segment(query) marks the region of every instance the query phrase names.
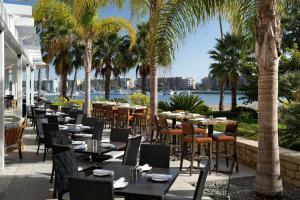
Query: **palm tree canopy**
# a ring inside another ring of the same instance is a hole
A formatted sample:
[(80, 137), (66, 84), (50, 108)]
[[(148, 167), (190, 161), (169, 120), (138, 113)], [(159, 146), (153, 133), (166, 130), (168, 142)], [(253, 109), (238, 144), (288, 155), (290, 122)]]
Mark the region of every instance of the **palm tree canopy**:
[(126, 30), (130, 38), (130, 49), (134, 46), (136, 39), (136, 34), (134, 29), (129, 21), (125, 19), (117, 17), (109, 17), (101, 20), (98, 16), (99, 8), (100, 8), (112, 3), (116, 4), (120, 7), (123, 6), (123, 1), (119, 0), (65, 0), (61, 1), (57, 0), (38, 0), (35, 6), (33, 14), (34, 18), (37, 23), (45, 23), (50, 21), (61, 25), (61, 26), (72, 30), (76, 35), (84, 40), (89, 39), (94, 39), (102, 35), (109, 33), (113, 33), (117, 32), (121, 30)]

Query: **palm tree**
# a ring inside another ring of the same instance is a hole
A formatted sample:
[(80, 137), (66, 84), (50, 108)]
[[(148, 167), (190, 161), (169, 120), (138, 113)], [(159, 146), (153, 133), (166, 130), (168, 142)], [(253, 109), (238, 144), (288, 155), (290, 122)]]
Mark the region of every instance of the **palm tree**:
[(91, 89), (90, 80), (90, 76), (92, 64), (93, 50), (93, 41), (100, 36), (109, 32), (117, 32), (121, 30), (127, 30), (131, 39), (131, 43), (130, 47), (134, 46), (136, 39), (135, 32), (129, 21), (122, 18), (110, 17), (101, 20), (98, 13), (100, 8), (106, 6), (110, 3), (114, 3), (119, 7), (123, 7), (123, 3), (119, 0), (110, 0), (112, 1), (104, 0), (66, 0), (62, 1), (56, 0), (38, 0), (34, 10), (34, 17), (36, 22), (41, 23), (51, 21), (61, 25), (61, 27), (68, 27), (79, 39), (83, 41), (84, 47), (85, 82), (85, 106), (84, 111), (87, 116), (90, 116), (90, 93)]
[(219, 81), (220, 90), (219, 107), (219, 111), (223, 111), (224, 109), (224, 93), (225, 85), (228, 79), (228, 76), (226, 70), (222, 64), (223, 63), (213, 63), (212, 65), (211, 63), (209, 75), (212, 78), (217, 78)]
[(74, 58), (73, 61), (73, 66), (75, 70), (73, 81), (72, 88), (70, 96), (70, 98), (73, 98), (73, 96), (75, 88), (77, 77), (77, 73), (79, 69), (83, 66), (83, 50), (84, 50), (82, 46), (75, 42), (74, 46), (73, 50), (72, 48)]
[(121, 74), (126, 72), (133, 67), (135, 63), (134, 58), (129, 50), (130, 42), (130, 38), (127, 36), (120, 37), (118, 34), (111, 34), (104, 37), (99, 38), (95, 43), (95, 48), (96, 52), (94, 53), (93, 64), (93, 68), (96, 69), (95, 74), (95, 78), (100, 74), (102, 74), (105, 80), (105, 98), (109, 101), (110, 91), (110, 82), (112, 73), (116, 79)]
[(137, 57), (137, 61), (138, 63), (136, 69), (136, 73), (137, 77), (139, 74), (141, 78), (141, 90), (143, 94), (146, 94), (146, 80), (147, 78), (150, 74), (150, 67), (149, 60), (147, 56), (147, 37), (148, 27), (147, 23), (142, 23), (137, 26), (138, 30), (137, 35), (137, 43), (134, 49)]
[(258, 1), (256, 33), (256, 55), (259, 72), (258, 79), (258, 103), (259, 115), (258, 119), (259, 123), (259, 131), (258, 150), (256, 174), (254, 189), (259, 193), (265, 195), (276, 195), (281, 194), (283, 190), (280, 169), (280, 164), (278, 138), (278, 69), (281, 52), (280, 53), (281, 38), (282, 34), (280, 24), (280, 16), (276, 8), (276, 0), (265, 1), (261, 0)]
[[(239, 78), (240, 71), (241, 71), (248, 59), (249, 55), (251, 55), (251, 51), (247, 51), (247, 53), (242, 53), (248, 49), (245, 45), (244, 47), (245, 42), (243, 36), (238, 36), (231, 34), (225, 34), (224, 39), (217, 39), (217, 43), (214, 50), (209, 51), (210, 57), (218, 62), (211, 65), (211, 74), (220, 79), (220, 100), (219, 109), (223, 110), (223, 106), (224, 90), (224, 86), (227, 79), (230, 81), (231, 88), (232, 102), (232, 109), (235, 109), (237, 105), (237, 85)], [(218, 67), (221, 69), (216, 69)]]

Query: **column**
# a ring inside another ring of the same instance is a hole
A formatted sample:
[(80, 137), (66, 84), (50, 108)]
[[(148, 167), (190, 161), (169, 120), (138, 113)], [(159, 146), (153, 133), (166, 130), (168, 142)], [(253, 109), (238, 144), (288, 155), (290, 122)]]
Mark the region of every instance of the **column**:
[(15, 65), (13, 66), (12, 67), (12, 95), (14, 95), (14, 99), (17, 99), (17, 66)]
[(30, 88), (30, 94), (31, 96), (30, 97), (31, 105), (34, 105), (34, 69), (31, 69), (30, 76), (31, 85)]
[(28, 65), (26, 67), (26, 105), (30, 105), (30, 85), (31, 71), (31, 67), (32, 66)]
[(5, 79), (4, 77), (5, 85), (5, 93), (3, 94), (8, 95), (9, 94), (10, 88), (10, 82), (9, 77), (10, 69), (6, 69), (5, 72)]
[(4, 158), (5, 154), (4, 149), (4, 33), (2, 30), (0, 33), (0, 173), (3, 172), (4, 172), (4, 162), (5, 164)]
[(23, 80), (22, 73), (23, 69), (22, 68), (22, 55), (18, 54), (20, 55), (17, 55), (17, 108), (18, 116), (22, 117), (23, 100), (23, 89), (22, 84)]

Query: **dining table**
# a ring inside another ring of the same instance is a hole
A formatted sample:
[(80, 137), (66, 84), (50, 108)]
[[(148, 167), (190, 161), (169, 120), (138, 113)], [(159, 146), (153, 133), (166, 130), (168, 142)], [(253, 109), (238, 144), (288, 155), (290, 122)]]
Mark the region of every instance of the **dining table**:
[(199, 118), (189, 119), (188, 121), (194, 124), (194, 125), (207, 127), (207, 132), (208, 136), (212, 136), (213, 134), (214, 126), (217, 125), (235, 124), (238, 122), (234, 120), (230, 120), (225, 117), (217, 117), (215, 118)]
[(102, 155), (113, 150), (120, 150), (125, 148), (126, 147), (126, 143), (124, 142), (105, 142), (89, 139), (91, 140), (85, 140), (84, 142), (86, 147), (82, 149), (75, 149), (74, 148), (75, 152), (80, 153), (92, 155)]
[(176, 123), (176, 121), (180, 121), (181, 122), (191, 120), (189, 119), (202, 118), (206, 116), (202, 115), (201, 115), (197, 113), (183, 112), (174, 112), (169, 111), (165, 112), (162, 112), (158, 114), (159, 117), (163, 117), (167, 119), (172, 120), (172, 126), (175, 127)]
[[(150, 171), (141, 173), (137, 171), (133, 176), (132, 169), (136, 167), (133, 166), (121, 165), (107, 165), (102, 169), (114, 171), (114, 175), (102, 176), (97, 176), (93, 174), (88, 177), (90, 178), (112, 180), (117, 180), (123, 176), (128, 184), (125, 188), (118, 189), (114, 189), (114, 194), (120, 196), (124, 196), (126, 200), (130, 200), (137, 199), (141, 200), (145, 199), (150, 200), (161, 200), (169, 190), (172, 185), (175, 181), (179, 173), (179, 168), (152, 168)], [(153, 180), (147, 176), (148, 173), (169, 175), (172, 177), (168, 180), (164, 181), (157, 181)]]

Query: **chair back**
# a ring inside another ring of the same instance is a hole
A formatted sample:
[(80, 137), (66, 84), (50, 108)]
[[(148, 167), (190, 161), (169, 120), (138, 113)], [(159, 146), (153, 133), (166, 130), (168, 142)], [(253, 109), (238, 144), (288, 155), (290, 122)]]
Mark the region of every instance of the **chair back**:
[(234, 124), (227, 124), (225, 129), (225, 133), (228, 135), (235, 136), (237, 136), (238, 127), (238, 123)]
[(154, 130), (158, 130), (158, 120), (156, 115), (151, 115), (150, 121), (151, 125), (151, 129)]
[(116, 128), (112, 128), (111, 130), (110, 137), (110, 141), (113, 142), (127, 142), (128, 140), (129, 134), (131, 133), (131, 129), (126, 129)]
[(83, 119), (83, 115), (84, 117), (83, 113), (79, 113), (81, 114), (77, 114), (76, 119), (76, 124), (81, 124)]
[(114, 198), (113, 185), (112, 180), (99, 179), (91, 178), (84, 178), (73, 176), (74, 177), (69, 177), (69, 188), (70, 200), (85, 200), (83, 199), (90, 200), (100, 200), (98, 199), (105, 200), (113, 200)]
[(56, 111), (57, 113), (58, 109), (58, 105), (52, 105), (52, 103), (49, 107), (50, 109)]
[(59, 124), (58, 116), (54, 115), (45, 115), (45, 119), (46, 117), (48, 119), (48, 123), (57, 124)]
[(193, 200), (201, 200), (203, 195), (203, 193), (205, 186), (206, 181), (210, 166), (210, 163), (207, 159), (205, 163), (203, 168), (202, 166), (200, 169), (200, 171), (199, 176), (195, 190), (193, 198)]
[(69, 146), (67, 145), (63, 145), (53, 144), (52, 148), (53, 152), (53, 165), (55, 172), (55, 183), (57, 187), (58, 195), (59, 199), (61, 199), (63, 195), (69, 191), (69, 182), (68, 177), (73, 176), (77, 176), (78, 172), (78, 168), (73, 150), (70, 150)]
[(37, 119), (36, 128), (38, 137), (44, 138), (43, 125), (41, 124), (45, 123), (48, 123), (48, 119), (37, 118), (39, 119)]
[(141, 144), (140, 153), (140, 157), (139, 164), (141, 165), (148, 164), (153, 167), (162, 168), (169, 168), (170, 158), (170, 146), (165, 145), (151, 144)]
[(88, 117), (84, 116), (82, 120), (82, 124), (86, 126), (94, 127), (97, 120), (97, 118)]
[(168, 128), (168, 124), (167, 119), (163, 117), (159, 117), (159, 127), (162, 129)]
[(69, 113), (72, 108), (65, 107), (61, 107), (61, 112), (68, 114), (69, 114)]
[(53, 131), (52, 134), (54, 137), (52, 137), (52, 146), (53, 144), (66, 145), (70, 145), (71, 143), (70, 136), (69, 138), (68, 130), (60, 130), (58, 131)]
[(102, 141), (102, 137), (104, 126), (104, 120), (97, 120), (97, 122), (96, 122), (93, 130), (92, 139)]
[(104, 106), (105, 114), (105, 118), (108, 119), (113, 119), (114, 115), (113, 106), (111, 105), (106, 105)]
[(25, 127), (23, 126), (19, 126), (21, 127), (13, 128), (9, 128), (5, 130), (5, 146), (8, 146), (18, 144), (22, 140)]
[(45, 149), (46, 148), (52, 148), (52, 139), (54, 136), (54, 132), (60, 131), (59, 130), (59, 126), (58, 124), (46, 123), (42, 123), (43, 130), (44, 136)]
[(182, 122), (181, 126), (182, 128), (182, 134), (186, 136), (187, 135), (192, 135), (193, 137), (194, 133), (194, 127), (192, 123), (188, 122)]
[(138, 153), (141, 141), (142, 136), (138, 136), (136, 137), (130, 138), (127, 143), (123, 159), (123, 165), (127, 165), (136, 166), (137, 162)]
[(128, 120), (130, 113), (130, 109), (128, 108), (118, 108), (117, 113), (118, 114), (117, 117), (118, 120)]
[(35, 116), (36, 115), (45, 115), (46, 113), (46, 111), (44, 110), (42, 110), (38, 108), (34, 109)]

